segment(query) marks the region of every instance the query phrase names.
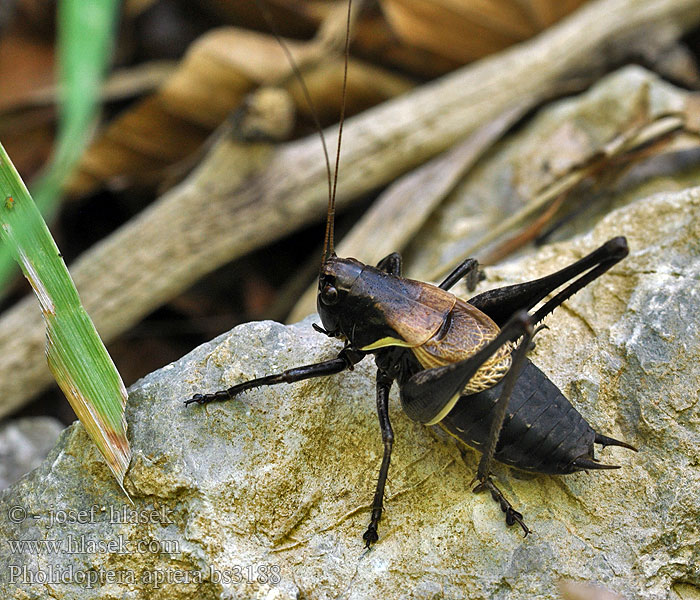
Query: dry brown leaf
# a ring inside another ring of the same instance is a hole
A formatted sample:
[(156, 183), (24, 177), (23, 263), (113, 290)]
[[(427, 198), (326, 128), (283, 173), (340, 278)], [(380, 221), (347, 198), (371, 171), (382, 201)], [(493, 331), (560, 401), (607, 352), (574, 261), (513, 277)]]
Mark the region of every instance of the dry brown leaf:
[(5, 31), (0, 42), (0, 79), (2, 83), (2, 94), (0, 94), (0, 112), (4, 112), (9, 108), (20, 104), (36, 90), (52, 84), (54, 80), (54, 53), (52, 43), (37, 40), (34, 36), (28, 36), (16, 30)]
[(461, 63), (444, 57), (420, 48), (403, 43), (389, 25), (383, 15), (373, 15), (362, 19), (354, 39), (353, 48), (359, 54), (369, 57), (376, 62), (397, 67), (406, 72), (426, 78), (432, 78), (446, 73), (458, 67)]
[[(264, 6), (275, 23), (281, 35), (296, 37), (311, 36), (326, 16), (328, 11), (332, 4), (326, 0), (264, 0)], [(200, 4), (217, 17), (223, 22), (254, 29), (268, 31), (269, 27), (256, 1), (246, 0), (200, 0)]]
[[(131, 99), (154, 91), (169, 77), (174, 70), (176, 65), (172, 61), (164, 60), (157, 60), (130, 67), (116, 70), (107, 77), (102, 86), (100, 97), (102, 102), (110, 102)], [(40, 87), (16, 100), (16, 105), (7, 107), (7, 110), (19, 110), (39, 107), (54, 106), (58, 103), (59, 85), (50, 85), (46, 87)]]
[[(298, 101), (298, 106), (303, 112), (307, 110), (284, 52), (274, 37), (235, 28), (223, 28), (206, 34), (192, 46), (179, 67), (157, 93), (136, 104), (110, 124), (89, 148), (67, 190), (70, 195), (83, 195), (100, 186), (137, 184), (152, 185), (159, 182), (167, 168), (191, 155), (243, 100), (256, 87), (284, 82)], [(315, 43), (289, 43), (290, 50), (304, 70), (305, 79), (319, 114), (337, 115), (339, 111), (342, 70), (342, 58), (334, 60), (320, 53)], [(411, 86), (403, 79), (358, 62), (351, 61), (348, 94), (348, 112), (353, 113), (407, 90)]]
[(407, 43), (461, 63), (465, 63), (501, 50), (512, 44), (529, 38), (578, 7), (586, 0), (530, 0), (523, 2), (512, 0), (471, 0), (467, 2), (460, 0), (382, 0), (381, 6), (391, 25), (402, 40)]
[(43, 167), (51, 154), (53, 148), (55, 113), (53, 107), (41, 107), (30, 110), (18, 111), (3, 115), (0, 125), (0, 139), (7, 152), (12, 156), (14, 164), (25, 180), (29, 179)]
[(2, 92), (0, 96), (0, 138), (3, 144), (12, 157), (17, 168), (25, 179), (32, 177), (48, 158), (52, 150), (55, 112), (51, 106), (32, 110), (16, 110), (22, 106), (40, 89), (53, 84), (54, 78), (54, 53), (52, 39), (40, 40), (37, 36), (25, 31), (27, 24), (18, 19), (3, 34), (0, 40), (0, 80), (2, 84)]
[[(387, 99), (397, 96), (409, 90), (411, 86), (405, 79), (392, 76), (382, 69), (367, 63), (351, 60), (348, 66), (347, 106), (345, 111), (349, 115), (356, 114)], [(304, 80), (311, 93), (315, 107), (321, 121), (329, 123), (337, 121), (339, 115), (343, 75), (343, 60), (339, 57), (333, 61), (322, 63), (305, 74)], [(288, 89), (294, 99), (298, 111), (310, 117), (309, 109), (303, 98), (301, 86), (297, 80), (289, 80)]]

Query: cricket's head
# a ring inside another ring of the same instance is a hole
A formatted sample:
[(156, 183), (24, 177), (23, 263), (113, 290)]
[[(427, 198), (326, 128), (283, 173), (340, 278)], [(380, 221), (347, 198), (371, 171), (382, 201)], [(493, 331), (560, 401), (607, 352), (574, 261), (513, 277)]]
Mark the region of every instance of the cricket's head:
[(347, 303), (350, 290), (364, 268), (364, 264), (352, 258), (342, 258), (332, 255), (323, 262), (319, 276), (319, 283), (317, 299), (317, 308), (324, 328), (329, 335), (338, 337), (342, 334), (346, 335), (350, 332), (343, 332), (341, 328), (341, 315), (346, 314), (348, 310)]

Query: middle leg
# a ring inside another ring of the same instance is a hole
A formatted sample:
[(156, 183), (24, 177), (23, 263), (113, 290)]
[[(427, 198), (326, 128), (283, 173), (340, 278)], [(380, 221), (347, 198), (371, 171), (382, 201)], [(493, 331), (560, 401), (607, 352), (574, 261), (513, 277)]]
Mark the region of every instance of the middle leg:
[(381, 259), (377, 264), (377, 268), (385, 272), (396, 276), (401, 277), (402, 273), (402, 257), (398, 252), (394, 252)]
[(466, 278), (466, 283), (468, 291), (472, 292), (483, 277), (483, 272), (479, 271), (479, 264), (477, 260), (473, 258), (467, 258), (459, 265), (437, 286), (444, 290), (449, 291), (461, 278)]

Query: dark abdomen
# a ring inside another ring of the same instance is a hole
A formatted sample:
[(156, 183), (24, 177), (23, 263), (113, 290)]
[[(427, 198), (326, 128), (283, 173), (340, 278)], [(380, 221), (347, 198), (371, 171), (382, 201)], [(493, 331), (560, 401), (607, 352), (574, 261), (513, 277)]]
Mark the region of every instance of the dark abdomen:
[[(564, 474), (579, 470), (571, 462), (582, 456), (593, 456), (594, 430), (551, 381), (527, 359), (514, 388), (495, 454), (496, 459), (508, 465), (529, 471), (552, 474)], [(482, 450), (488, 438), (493, 408), (499, 398), (503, 383), (503, 379), (499, 384), (476, 394), (461, 396), (454, 408), (440, 423), (449, 432), (474, 448)]]

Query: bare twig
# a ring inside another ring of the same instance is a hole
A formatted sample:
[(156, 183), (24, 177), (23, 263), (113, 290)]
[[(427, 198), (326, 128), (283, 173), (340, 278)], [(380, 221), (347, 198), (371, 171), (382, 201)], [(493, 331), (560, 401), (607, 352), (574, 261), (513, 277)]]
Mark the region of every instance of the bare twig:
[[(617, 136), (602, 148), (600, 152), (591, 157), (583, 164), (577, 165), (562, 177), (546, 188), (522, 209), (491, 229), (477, 241), (460, 254), (444, 264), (431, 275), (431, 279), (438, 279), (447, 273), (468, 256), (473, 256), (508, 232), (521, 225), (541, 211), (549, 207), (583, 181), (601, 170), (602, 166), (626, 155), (656, 139), (663, 138), (683, 128), (684, 122), (681, 115), (668, 115)], [(490, 264), (503, 255), (503, 249), (497, 249), (484, 260), (484, 264)]]

